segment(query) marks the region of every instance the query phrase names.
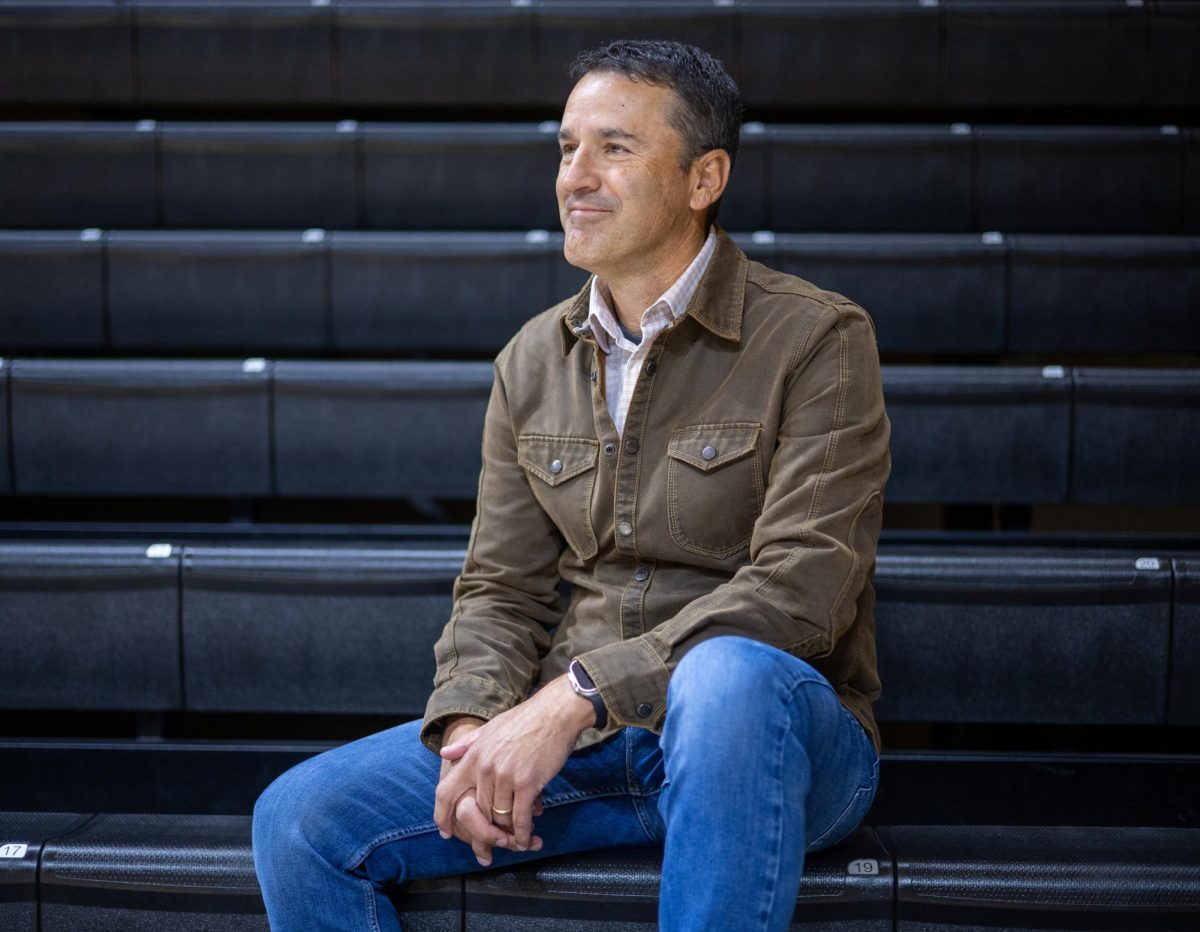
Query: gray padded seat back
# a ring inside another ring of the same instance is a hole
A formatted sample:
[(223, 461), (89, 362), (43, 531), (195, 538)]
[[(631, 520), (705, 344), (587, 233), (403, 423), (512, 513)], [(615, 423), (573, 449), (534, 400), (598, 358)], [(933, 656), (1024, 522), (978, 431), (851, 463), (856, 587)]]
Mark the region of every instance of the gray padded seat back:
[(304, 0), (187, 0), (137, 0), (137, 47), (138, 85), (142, 102), (231, 105), (292, 103), (327, 104), (333, 103), (332, 16), (331, 6)]
[(115, 0), (54, 0), (30, 4), (18, 2), (0, 5), (0, 101), (67, 103), (132, 102), (134, 94), (133, 63), (133, 7)]
[(968, 552), (942, 551), (881, 553), (875, 574), (877, 655), (883, 691), (875, 709), (881, 720), (1093, 724), (1097, 725), (1162, 724), (1169, 670), (1172, 577), (1169, 560), (1128, 555), (985, 551)]
[(157, 221), (155, 181), (155, 126), (152, 120), (135, 123), (37, 122), (0, 124), (0, 223), (7, 227), (51, 228), (56, 227), (153, 227)]
[(1150, 237), (1033, 235), (1012, 237), (1009, 349), (1017, 352), (1128, 353), (1188, 354), (1200, 351), (1200, 237)]
[(161, 127), (161, 164), (163, 200), (163, 225), (168, 227), (297, 228), (344, 228), (358, 225), (355, 150), (357, 127), (353, 120), (336, 123), (289, 123), (280, 121), (227, 123), (169, 122)]
[(260, 361), (174, 360), (22, 360), (13, 363), (11, 380), (13, 445), (17, 491), (27, 494), (171, 494), (228, 496), (269, 494), (268, 367)]
[[(518, 868), (467, 875), (465, 882), (466, 932), (521, 932), (532, 928), (543, 932), (572, 932), (581, 928), (594, 932), (633, 932), (656, 929), (662, 849), (649, 847), (594, 851), (534, 862)], [(795, 913), (790, 929), (798, 932), (890, 932), (893, 904), (891, 859), (871, 828), (860, 827), (832, 848), (807, 855)]]
[(106, 342), (104, 314), (102, 232), (96, 229), (79, 231), (0, 231), (0, 354), (27, 349), (102, 349)]
[(46, 839), (69, 833), (86, 822), (90, 816), (77, 814), (51, 813), (0, 812), (0, 927), (9, 932), (38, 932), (38, 897), (37, 882), (38, 862)]
[(326, 349), (327, 329), (325, 298), (326, 264), (323, 231), (305, 232), (172, 231), (112, 233), (107, 237), (109, 315), (113, 349), (155, 349), (190, 355), (207, 350), (232, 352), (319, 351)]
[(1005, 932), (1030, 929), (1120, 932), (1137, 929), (1189, 932), (1200, 926), (1200, 830), (1132, 827), (1021, 827), (974, 825), (888, 827), (880, 835), (895, 858), (897, 885), (897, 932), (931, 932), (948, 929)]
[(483, 422), (492, 383), (491, 363), (366, 363), (282, 362), (275, 364), (274, 425), (278, 493), (282, 495), (414, 498), (429, 497), (472, 498), (477, 490)]
[(1136, 106), (1144, 102), (1148, 67), (1147, 32), (1150, 15), (1149, 4), (1131, 4), (1121, 0), (1034, 0), (950, 0), (944, 5), (946, 102), (953, 106), (1100, 106), (1107, 107)]
[(553, 267), (561, 257), (562, 240), (542, 230), (528, 233), (406, 232), (372, 233), (338, 232), (331, 236), (333, 344), (339, 349), (453, 353), (496, 353), (526, 321), (558, 300), (552, 293)]
[(1200, 725), (1200, 558), (1179, 558), (1174, 561), (1175, 578), (1173, 639), (1172, 652), (1173, 661), (1167, 719), (1169, 724), (1186, 725)]
[(383, 0), (342, 0), (336, 5), (335, 16), (340, 79), (339, 97), (342, 104), (395, 106), (399, 103), (422, 106), (478, 104), (492, 106), (519, 106), (531, 103), (533, 79), (534, 10), (532, 4), (519, 5), (507, 0), (417, 0), (400, 4)]
[(1071, 404), (1070, 374), (1060, 367), (1035, 368), (933, 367), (883, 367), (884, 396), (892, 428), (891, 447), (893, 469), (886, 493), (891, 502), (1059, 502), (1066, 501)]
[(476, 230), (558, 229), (560, 223), (554, 184), (559, 160), (557, 137), (558, 124), (553, 121), (541, 124), (505, 123), (447, 123), (367, 124), (362, 131), (363, 196), (365, 200), (365, 226), (369, 228)]
[(975, 220), (982, 228), (1018, 232), (1085, 233), (1182, 233), (1184, 184), (1181, 134), (1176, 127), (1118, 126), (1111, 127), (1027, 126), (982, 126), (976, 130), (977, 198)]
[(460, 551), (419, 551), (410, 549), (252, 548), (188, 547), (183, 554), (183, 658), (188, 708), (200, 710), (306, 713), (381, 713), (414, 718), (422, 715), (435, 675), (433, 645), (450, 616), (452, 584), (464, 561)]
[(935, 5), (920, 5), (907, 0), (874, 0), (849, 4), (835, 0), (743, 0), (742, 48), (744, 72), (739, 86), (745, 98), (757, 107), (842, 107), (846, 106), (917, 107), (938, 99), (939, 11)]
[(768, 126), (772, 149), (768, 220), (775, 231), (862, 231), (963, 232), (971, 229), (971, 131), (963, 126), (865, 124), (861, 125), (818, 125)]
[(1200, 502), (1200, 388), (1200, 374), (1195, 370), (1113, 369), (1080, 368), (1075, 372), (1075, 409), (1071, 488), (1073, 500), (1083, 503), (1149, 503), (1178, 504)]
[(774, 237), (776, 254), (766, 264), (806, 279), (825, 289), (843, 294), (866, 309), (874, 321), (880, 353), (998, 354), (1004, 350), (1007, 251), (1002, 236), (967, 234), (781, 234)]
[(153, 548), (132, 545), (39, 543), (0, 543), (0, 642), (7, 646), (0, 653), (0, 708), (132, 709), (159, 710), (180, 707), (178, 592), (179, 554), (167, 544)]

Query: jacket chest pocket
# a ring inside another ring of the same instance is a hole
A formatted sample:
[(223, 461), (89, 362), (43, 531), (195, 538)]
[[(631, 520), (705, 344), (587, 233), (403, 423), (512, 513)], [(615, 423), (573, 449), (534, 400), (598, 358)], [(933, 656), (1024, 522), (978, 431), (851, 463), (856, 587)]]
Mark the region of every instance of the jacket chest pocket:
[(668, 513), (671, 537), (677, 545), (690, 552), (718, 558), (727, 557), (749, 545), (754, 524), (763, 506), (764, 486), (759, 448), (760, 424), (733, 423), (689, 426), (676, 429), (672, 434), (668, 449)]
[(567, 543), (581, 560), (591, 559), (597, 552), (597, 542), (591, 518), (591, 505), (600, 443), (594, 439), (521, 434), (518, 439), (518, 462), (525, 472), (534, 495), (540, 505), (555, 524)]

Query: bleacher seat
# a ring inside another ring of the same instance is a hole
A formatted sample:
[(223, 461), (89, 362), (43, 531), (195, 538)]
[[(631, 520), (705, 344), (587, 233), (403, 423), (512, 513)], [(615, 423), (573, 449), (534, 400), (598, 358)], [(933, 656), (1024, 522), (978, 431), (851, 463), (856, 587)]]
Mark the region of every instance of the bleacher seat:
[(0, 812), (0, 926), (9, 932), (38, 932), (38, 866), (44, 842), (49, 838), (68, 833), (85, 823), (90, 817), (86, 815), (45, 812)]
[(301, 228), (311, 227), (342, 228), (358, 226), (355, 148), (357, 125), (354, 121), (329, 123), (244, 122), (240, 123), (167, 122), (159, 129), (161, 156), (162, 222), (166, 227)]
[(102, 232), (98, 230), (70, 231), (28, 231), (16, 232), (0, 230), (0, 352), (54, 349), (101, 349), (105, 344)]
[(39, 102), (43, 104), (129, 102), (134, 98), (133, 6), (113, 0), (10, 0), (0, 4), (0, 103)]
[(1134, 106), (1144, 102), (1147, 84), (1149, 4), (1107, 0), (945, 0), (943, 16), (945, 43), (945, 101), (952, 106)]
[(155, 186), (155, 134), (152, 120), (133, 123), (45, 122), (0, 122), (0, 225), (7, 227), (151, 227), (157, 224)]
[(1062, 126), (983, 126), (976, 128), (977, 199), (975, 220), (982, 228), (1023, 232), (1132, 234), (1134, 233), (1182, 233), (1184, 188), (1183, 139), (1177, 126), (1066, 127)]
[(291, 361), (275, 363), (273, 391), (273, 429), (277, 490), (280, 495), (416, 498), (432, 497), (471, 498), (477, 489), (483, 421), (492, 382), (491, 363), (352, 363)]
[(736, 33), (739, 18), (734, 4), (718, 0), (659, 0), (651, 5), (636, 0), (538, 0), (536, 21), (535, 98), (536, 102), (561, 109), (572, 86), (567, 71), (578, 52), (618, 38), (671, 39), (698, 45), (723, 62), (736, 80), (740, 72)]
[(375, 229), (558, 229), (560, 219), (553, 185), (558, 162), (557, 122), (540, 124), (366, 124), (362, 130), (363, 195), (365, 199), (365, 226)]
[[(972, 150), (969, 126), (876, 125), (768, 126), (772, 156), (770, 183), (763, 190), (768, 199), (769, 227), (778, 231), (966, 231), (972, 229)], [(988, 229), (1004, 229), (1003, 225), (992, 224)]]
[(0, 707), (22, 709), (111, 709), (158, 710), (181, 706), (179, 607), (179, 552), (166, 543), (152, 550), (143, 545), (0, 544), (0, 637), (8, 646), (0, 654)]
[(1200, 80), (1200, 60), (1194, 52), (1200, 45), (1200, 4), (1193, 0), (1156, 0), (1151, 11), (1150, 27), (1149, 96), (1152, 103), (1168, 106), (1184, 107), (1195, 106)]
[(1200, 421), (1200, 387), (1194, 370), (1121, 369), (1081, 368), (1075, 371), (1075, 409), (1072, 432), (1071, 498), (1077, 502), (1097, 504), (1140, 503), (1183, 504), (1200, 502), (1200, 435), (1195, 428)]
[[(629, 848), (588, 852), (536, 862), (518, 868), (495, 870), (465, 876), (465, 931), (470, 932), (522, 932), (529, 929), (563, 932), (584, 928), (598, 932), (633, 932), (656, 929), (662, 850), (655, 848)], [(870, 828), (860, 828), (832, 848), (808, 855), (790, 931), (803, 932), (889, 932), (892, 928), (893, 896), (892, 858)]]
[(1167, 715), (1169, 724), (1200, 725), (1200, 558), (1178, 558), (1173, 562), (1175, 575), (1172, 656), (1174, 661)]
[(1128, 827), (1024, 827), (980, 825), (892, 826), (880, 830), (881, 839), (896, 860), (896, 932), (929, 932), (949, 929), (1009, 932), (1031, 929), (1085, 929), (1194, 930), (1200, 917), (1200, 832), (1187, 829)]
[(9, 384), (8, 371), (10, 367), (8, 360), (0, 357), (0, 493), (9, 493), (13, 492), (12, 475), (12, 466), (10, 452), (12, 448), (10, 423)]
[(271, 493), (268, 367), (264, 361), (144, 360), (19, 360), (12, 363), (10, 378), (14, 488), (21, 494), (164, 495), (265, 495)]
[(175, 104), (329, 104), (333, 102), (332, 19), (331, 3), (302, 0), (135, 0), (137, 35), (137, 85), (141, 102)]
[(423, 713), (434, 676), (433, 644), (450, 616), (452, 583), (462, 566), (461, 552), (400, 550), (188, 547), (183, 552), (182, 595), (183, 661), (187, 707), (196, 710), (323, 713), (384, 713), (415, 719)]
[[(1200, 233), (1200, 183), (1196, 180), (1200, 178), (1200, 128), (1192, 128), (1187, 131), (1187, 159), (1185, 171), (1187, 182), (1187, 192), (1185, 230), (1190, 233)], [(1193, 58), (1193, 67), (1195, 67), (1195, 58)]]
[(767, 199), (765, 195), (770, 182), (771, 138), (764, 125), (753, 122), (742, 125), (735, 166), (719, 207), (718, 221), (726, 230), (760, 230), (769, 228)]
[(941, 16), (937, 6), (904, 0), (886, 0), (849, 4), (832, 0), (742, 0), (742, 47), (743, 75), (739, 85), (744, 97), (756, 107), (923, 107), (939, 99), (939, 31)]
[(553, 290), (554, 265), (561, 260), (562, 238), (542, 231), (528, 233), (404, 232), (335, 232), (330, 238), (333, 345), (340, 350), (430, 352), (466, 354), (495, 354), (526, 320), (566, 295)]
[(1164, 724), (1170, 668), (1172, 573), (1169, 559), (1126, 554), (1064, 554), (1047, 551), (1002, 552), (976, 549), (881, 554), (875, 577), (878, 596), (876, 632), (880, 680), (886, 685), (875, 709), (880, 720), (1096, 724)]
[[(1007, 253), (1003, 236), (996, 234), (781, 234), (773, 236), (772, 254), (761, 259), (769, 265), (817, 283), (820, 287), (846, 295), (868, 310), (874, 321), (880, 353), (998, 354), (1004, 350), (1006, 327)], [(1061, 326), (1061, 313), (1052, 319)]]
[(1030, 236), (1011, 237), (1009, 349), (1017, 352), (1106, 353), (1149, 353), (1176, 354), (1200, 351), (1200, 239), (1193, 237)]
[(886, 493), (890, 502), (998, 502), (1049, 503), (1067, 501), (1071, 410), (1071, 374), (1062, 367), (883, 367), (884, 393), (892, 429), (890, 442), (893, 466)]
[(325, 285), (328, 271), (322, 230), (306, 233), (166, 230), (149, 232), (113, 232), (107, 235), (107, 306), (112, 348), (183, 352), (219, 349), (230, 352), (322, 351), (328, 346)]
[(338, 0), (335, 16), (340, 103), (351, 105), (462, 106), (466, 105), (515, 106), (530, 104), (533, 94), (534, 40), (534, 6), (505, 0), (407, 0), (403, 4), (385, 0)]

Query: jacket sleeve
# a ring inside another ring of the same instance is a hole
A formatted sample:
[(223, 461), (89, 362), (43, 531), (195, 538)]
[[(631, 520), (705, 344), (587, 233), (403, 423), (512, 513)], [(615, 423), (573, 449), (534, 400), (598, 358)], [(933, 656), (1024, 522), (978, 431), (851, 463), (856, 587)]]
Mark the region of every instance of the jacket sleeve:
[(564, 546), (563, 538), (533, 496), (518, 459), (505, 388), (500, 374), (503, 355), (498, 359), (485, 422), (476, 515), (462, 572), (455, 582), (453, 611), (435, 646), (436, 669), (433, 692), (427, 704), (420, 738), (431, 750), (439, 751), (447, 721), (462, 714), (488, 719), (518, 704), (529, 692), (538, 674), (541, 656), (550, 648), (550, 630), (559, 622), (564, 608), (558, 590), (558, 558)]
[(753, 529), (749, 561), (725, 583), (685, 606), (678, 614), (638, 637), (610, 643), (579, 657), (598, 687), (609, 711), (610, 724), (660, 728), (670, 673), (688, 649), (709, 638), (732, 633), (765, 642), (803, 658), (826, 657), (855, 620), (857, 599), (873, 567), (881, 519), (883, 489), (890, 471), (889, 426), (884, 407), (874, 329), (869, 317), (855, 304), (848, 302), (828, 307), (813, 334), (794, 349), (787, 371), (776, 445), (771, 457), (762, 509)]

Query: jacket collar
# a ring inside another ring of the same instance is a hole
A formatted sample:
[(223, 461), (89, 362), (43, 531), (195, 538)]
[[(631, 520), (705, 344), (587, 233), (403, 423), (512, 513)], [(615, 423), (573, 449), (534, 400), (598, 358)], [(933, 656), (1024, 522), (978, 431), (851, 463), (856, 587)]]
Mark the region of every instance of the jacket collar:
[[(717, 246), (685, 313), (718, 337), (737, 343), (740, 339), (748, 260), (724, 230), (717, 226)], [(560, 318), (562, 351), (565, 357), (577, 341), (591, 333), (587, 323), (591, 282), (590, 277), (579, 293), (569, 301)]]

